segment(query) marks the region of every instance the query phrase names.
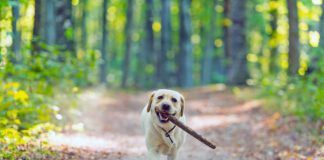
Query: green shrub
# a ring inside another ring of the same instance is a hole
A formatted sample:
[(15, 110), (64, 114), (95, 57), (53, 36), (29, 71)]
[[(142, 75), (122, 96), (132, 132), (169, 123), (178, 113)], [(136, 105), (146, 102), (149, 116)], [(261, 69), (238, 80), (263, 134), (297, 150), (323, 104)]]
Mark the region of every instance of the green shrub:
[(271, 107), (274, 107), (284, 113), (297, 115), (300, 118), (313, 121), (324, 120), (324, 68), (320, 68), (312, 73), (301, 76), (295, 77), (288, 77), (284, 75), (278, 75), (275, 77), (270, 78), (268, 77), (263, 79), (260, 84), (261, 88), (261, 96), (267, 99)]
[(19, 158), (24, 153), (19, 150), (20, 146), (29, 143), (33, 141), (44, 133), (48, 131), (52, 130), (56, 127), (51, 122), (52, 117), (56, 111), (50, 109), (45, 96), (37, 94), (33, 92), (27, 93), (23, 84), (16, 82), (2, 82), (0, 86), (0, 147), (1, 149), (0, 154), (0, 158), (9, 159), (14, 159), (18, 156)]
[[(91, 70), (96, 64), (94, 53), (81, 54), (76, 57), (67, 52), (63, 60), (59, 60), (59, 52), (53, 48), (47, 48), (47, 52), (43, 51), (35, 55), (31, 56), (27, 49), (25, 50), (27, 53), (22, 52), (22, 57), (20, 61), (14, 64), (10, 62), (6, 56), (2, 56), (0, 60), (0, 111), (0, 159), (16, 159), (22, 157), (30, 157), (30, 153), (37, 149), (37, 145), (41, 145), (44, 143), (41, 137), (50, 131), (58, 129), (57, 124), (63, 124), (55, 118), (61, 111), (54, 106), (60, 106), (60, 102), (55, 98), (59, 96), (64, 97), (68, 96), (71, 104), (71, 98), (79, 86), (86, 86), (94, 82), (94, 80), (91, 75)], [(22, 146), (28, 146), (37, 142), (34, 147), (29, 148), (30, 151), (21, 151)], [(65, 109), (74, 105), (65, 104)]]

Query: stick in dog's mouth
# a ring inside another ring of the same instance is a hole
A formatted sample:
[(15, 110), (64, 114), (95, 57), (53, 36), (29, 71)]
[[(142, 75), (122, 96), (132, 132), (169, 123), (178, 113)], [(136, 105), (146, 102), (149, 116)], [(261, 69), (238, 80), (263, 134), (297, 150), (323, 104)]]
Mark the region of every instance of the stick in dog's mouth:
[(156, 108), (155, 107), (155, 111), (157, 115), (157, 116), (159, 119), (161, 123), (167, 123), (169, 120), (169, 116), (175, 116), (176, 113), (171, 114), (167, 112), (161, 111)]
[(170, 115), (169, 114), (168, 120), (169, 120), (174, 124), (189, 134), (194, 137), (201, 142), (213, 149), (217, 148), (216, 147), (214, 144), (209, 141), (193, 130), (184, 124), (175, 117)]

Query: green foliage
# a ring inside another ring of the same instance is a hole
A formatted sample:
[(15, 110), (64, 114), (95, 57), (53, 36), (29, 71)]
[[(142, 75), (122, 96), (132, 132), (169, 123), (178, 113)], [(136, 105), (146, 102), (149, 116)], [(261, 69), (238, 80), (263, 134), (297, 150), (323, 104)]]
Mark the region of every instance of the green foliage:
[[(324, 111), (323, 110), (323, 101), (319, 97), (323, 96), (323, 65), (323, 46), (319, 46), (318, 32), (317, 27), (319, 23), (320, 11), (320, 5), (315, 5), (314, 1), (298, 1), (298, 10), (300, 41), (300, 67), (298, 71), (298, 75), (292, 76), (286, 74), (289, 65), (288, 62), (289, 57), (288, 52), (288, 29), (286, 1), (280, 0), (273, 0), (269, 1), (259, 0), (248, 1), (248, 8), (252, 13), (247, 15), (247, 25), (248, 27), (247, 36), (249, 48), (247, 57), (251, 78), (247, 84), (259, 86), (261, 89), (261, 96), (267, 100), (268, 105), (279, 110), (284, 113), (296, 115), (301, 118), (313, 121), (323, 120)], [(305, 72), (312, 67), (317, 68), (311, 73)], [(276, 19), (275, 24), (277, 26), (272, 26), (271, 21)], [(314, 62), (311, 60), (316, 56), (318, 60)]]
[[(324, 96), (324, 68), (322, 67), (310, 74), (304, 76), (294, 77), (283, 77), (286, 75), (282, 75), (270, 78), (268, 77), (263, 79), (259, 85), (262, 87), (261, 96), (266, 98), (268, 103), (271, 108), (277, 109), (284, 113), (289, 114), (293, 114), (303, 119), (313, 121), (320, 121), (324, 120), (324, 106), (323, 108), (324, 100), (322, 97)], [(323, 60), (318, 65), (323, 66), (324, 65)]]
[(55, 126), (49, 123), (43, 123), (34, 126), (26, 130), (19, 131), (19, 130), (12, 128), (0, 128), (0, 158), (3, 159), (9, 159), (11, 160), (23, 158), (21, 159), (33, 159), (31, 155), (36, 155), (40, 154), (43, 157), (52, 153), (48, 151), (43, 149), (42, 150), (42, 146), (46, 146), (47, 145), (46, 141), (41, 140), (42, 135), (48, 131), (51, 130), (55, 129)]
[(0, 3), (0, 9), (4, 7), (5, 7), (9, 6), (9, 1), (7, 0), (1, 0)]
[[(55, 128), (53, 124), (49, 123), (51, 120), (55, 112), (54, 110), (50, 109), (47, 97), (44, 95), (37, 93), (26, 88), (27, 85), (23, 83), (13, 82), (2, 82), (0, 86), (0, 146), (1, 150), (0, 154), (0, 158), (9, 159), (15, 159), (18, 157), (22, 156), (23, 152), (20, 151), (18, 146), (26, 144), (31, 142), (40, 137), (44, 133)], [(38, 86), (34, 85), (34, 87), (42, 87)], [(42, 88), (38, 88), (39, 90)]]
[[(77, 54), (77, 58), (68, 52), (60, 52), (57, 48), (52, 46), (42, 45), (44, 50), (37, 53), (31, 56), (28, 48), (23, 48), (23, 57), (19, 63), (13, 64), (5, 57), (3, 57), (2, 65), (0, 69), (0, 79), (2, 79), (0, 86), (0, 146), (1, 150), (0, 154), (0, 158), (13, 159), (24, 156), (23, 153), (28, 154), (31, 152), (21, 152), (18, 146), (28, 144), (37, 140), (48, 132), (56, 128), (56, 115), (61, 114), (56, 106), (61, 104), (54, 99), (58, 95), (71, 97), (78, 90), (78, 86), (85, 86), (91, 84), (91, 70), (94, 66), (96, 61), (95, 53), (91, 52), (86, 54), (81, 52)], [(72, 107), (73, 99), (70, 99), (68, 107)], [(62, 53), (65, 55), (63, 60), (58, 60)], [(31, 149), (37, 148), (36, 146), (44, 142), (40, 142)]]

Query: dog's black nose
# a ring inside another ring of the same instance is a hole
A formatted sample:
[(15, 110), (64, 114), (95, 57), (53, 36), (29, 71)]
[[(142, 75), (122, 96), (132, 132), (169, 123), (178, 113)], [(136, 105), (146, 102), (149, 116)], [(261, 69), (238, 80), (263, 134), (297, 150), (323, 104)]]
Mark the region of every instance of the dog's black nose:
[(170, 105), (168, 104), (164, 104), (166, 103), (162, 104), (162, 109), (167, 111), (170, 110)]

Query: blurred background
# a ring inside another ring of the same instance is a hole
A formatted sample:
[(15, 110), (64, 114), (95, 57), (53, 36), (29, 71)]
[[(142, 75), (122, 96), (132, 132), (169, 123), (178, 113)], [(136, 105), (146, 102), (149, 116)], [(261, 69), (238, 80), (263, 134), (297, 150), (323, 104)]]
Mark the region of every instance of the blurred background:
[[(70, 79), (75, 84), (84, 86), (103, 83), (110, 87), (150, 88), (159, 87), (190, 87), (215, 83), (226, 83), (236, 85), (246, 84), (250, 85), (265, 84), (272, 82), (276, 78), (278, 85), (287, 82), (287, 77), (294, 76), (299, 77), (314, 71), (321, 66), (323, 54), (323, 41), (319, 38), (323, 35), (322, 0), (295, 0), (288, 3), (284, 0), (250, 0), (238, 1), (214, 0), (206, 2), (197, 0), (189, 1), (167, 1), (139, 0), (133, 1), (119, 0), (103, 1), (71, 0), (49, 1), (6, 0), (1, 2), (1, 56), (2, 78), (14, 71), (14, 75), (31, 79), (35, 77), (23, 76), (22, 69), (37, 74), (36, 78), (54, 77), (60, 79)], [(39, 74), (48, 71), (48, 75)]]
[(52, 131), (63, 117), (62, 108), (77, 108), (77, 103), (69, 101), (88, 88), (97, 87), (115, 91), (132, 92), (162, 88), (196, 89), (200, 86), (211, 86), (218, 83), (229, 87), (230, 91), (236, 92), (242, 88), (249, 88), (255, 97), (266, 99), (268, 105), (274, 110), (296, 116), (305, 121), (320, 124), (319, 128), (323, 127), (324, 103), (324, 0), (171, 0), (4, 0), (0, 0), (0, 130), (2, 135), (12, 135), (11, 140), (0, 138), (1, 142), (8, 144), (22, 140), (25, 135), (22, 131), (33, 129), (37, 126)]

